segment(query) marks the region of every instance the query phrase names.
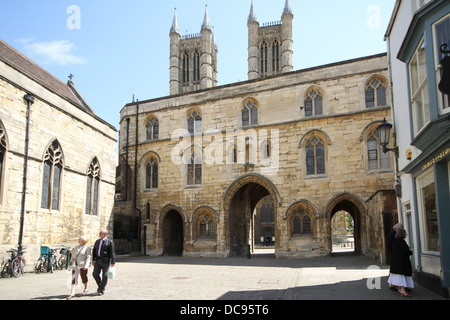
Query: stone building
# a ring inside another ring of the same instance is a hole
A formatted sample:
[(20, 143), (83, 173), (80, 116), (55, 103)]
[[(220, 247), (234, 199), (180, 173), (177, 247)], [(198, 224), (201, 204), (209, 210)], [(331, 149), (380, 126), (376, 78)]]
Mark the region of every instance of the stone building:
[[(354, 218), (355, 250), (384, 260), (384, 234), (390, 231), (392, 221), (385, 223), (383, 214), (395, 217), (397, 209), (387, 205), (387, 194), (393, 194), (394, 176), (394, 157), (381, 152), (377, 130), (383, 119), (390, 117), (390, 94), (386, 53), (292, 72), (292, 13), (287, 0), (281, 22), (258, 25), (252, 5), (248, 21), (249, 35), (249, 80), (220, 86), (209, 85), (196, 91), (174, 93), (169, 96), (126, 104), (121, 112), (119, 143), (120, 163), (115, 215), (136, 221), (138, 241), (143, 252), (150, 255), (173, 254), (220, 257), (245, 256), (256, 238), (272, 232), (276, 257), (311, 257), (327, 255), (332, 251), (331, 220), (335, 213), (345, 211)], [(177, 54), (179, 60), (185, 50), (175, 50), (171, 45), (171, 66)], [(271, 202), (273, 210), (262, 215), (258, 209)], [(369, 242), (375, 238), (381, 239), (381, 244)]]
[(4, 42), (0, 40), (0, 257), (7, 256), (6, 250), (20, 246), (26, 247), (26, 259), (33, 262), (39, 256), (41, 244), (52, 247), (77, 244), (79, 235), (84, 235), (95, 241), (99, 228), (112, 228), (112, 215), (114, 200), (115, 168), (117, 164), (117, 130), (96, 115), (77, 90), (71, 80), (66, 83), (62, 82)]

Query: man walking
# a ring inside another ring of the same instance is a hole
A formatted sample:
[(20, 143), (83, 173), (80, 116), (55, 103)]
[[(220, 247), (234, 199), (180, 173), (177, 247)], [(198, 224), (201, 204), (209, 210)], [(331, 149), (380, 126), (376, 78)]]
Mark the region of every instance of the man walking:
[[(101, 295), (104, 294), (105, 290), (108, 280), (108, 271), (110, 267), (114, 267), (115, 263), (115, 253), (114, 244), (112, 240), (107, 238), (107, 230), (101, 230), (99, 236), (101, 237), (95, 242), (92, 255), (94, 267), (93, 274), (92, 274), (98, 286), (97, 292)], [(102, 274), (100, 277), (100, 273)]]

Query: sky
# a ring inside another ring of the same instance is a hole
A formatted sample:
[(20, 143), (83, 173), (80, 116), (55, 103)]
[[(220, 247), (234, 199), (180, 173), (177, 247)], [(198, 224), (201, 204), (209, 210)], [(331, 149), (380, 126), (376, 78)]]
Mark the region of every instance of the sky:
[[(140, 101), (169, 96), (169, 63), (170, 41), (169, 34), (176, 8), (179, 28), (182, 35), (200, 32), (207, 4), (211, 24), (214, 28), (216, 42), (218, 46), (218, 74), (219, 86), (247, 80), (248, 62), (248, 39), (247, 20), (250, 10), (251, 0), (166, 0), (162, 1), (148, 0), (18, 0), (10, 1), (2, 0), (0, 7), (0, 38), (62, 81), (67, 82), (69, 74), (74, 74), (73, 82), (83, 97), (99, 117), (119, 129), (120, 112), (124, 106), (132, 101), (133, 96)], [(294, 71), (386, 52), (387, 48), (384, 37), (396, 0), (289, 0), (294, 17), (293, 26), (294, 50)], [(254, 10), (259, 23), (280, 21), (286, 0), (254, 0)]]

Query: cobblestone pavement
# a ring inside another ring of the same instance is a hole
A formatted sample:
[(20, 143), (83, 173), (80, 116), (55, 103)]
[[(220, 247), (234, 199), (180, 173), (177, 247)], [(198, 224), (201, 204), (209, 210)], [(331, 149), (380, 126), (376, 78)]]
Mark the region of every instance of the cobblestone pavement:
[[(205, 258), (159, 257), (120, 257), (116, 263), (117, 279), (109, 281), (105, 294), (101, 296), (96, 294), (96, 285), (91, 275), (93, 267), (89, 271), (89, 294), (81, 296), (81, 288), (77, 290), (77, 296), (71, 300), (85, 301), (98, 300), (252, 300), (406, 300), (389, 290), (387, 283), (389, 270), (387, 266), (376, 266), (375, 262), (367, 257), (354, 255), (335, 256), (320, 258), (291, 260), (277, 259), (264, 255), (254, 255), (252, 259), (242, 258), (219, 259)], [(65, 300), (69, 293), (70, 273), (64, 270), (41, 274), (28, 273), (18, 278), (0, 278), (0, 300)], [(411, 300), (446, 300), (422, 287), (416, 285)]]

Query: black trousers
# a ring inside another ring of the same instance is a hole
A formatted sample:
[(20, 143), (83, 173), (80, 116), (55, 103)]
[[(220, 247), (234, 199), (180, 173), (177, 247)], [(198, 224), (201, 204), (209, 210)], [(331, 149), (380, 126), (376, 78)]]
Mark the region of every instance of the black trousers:
[(106, 287), (108, 280), (108, 272), (110, 265), (109, 261), (105, 262), (101, 260), (96, 260), (94, 266), (93, 272), (92, 274), (98, 286), (98, 290), (100, 291), (104, 291)]

